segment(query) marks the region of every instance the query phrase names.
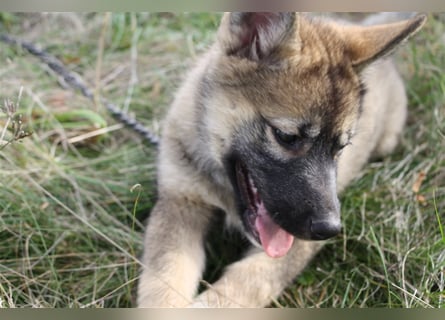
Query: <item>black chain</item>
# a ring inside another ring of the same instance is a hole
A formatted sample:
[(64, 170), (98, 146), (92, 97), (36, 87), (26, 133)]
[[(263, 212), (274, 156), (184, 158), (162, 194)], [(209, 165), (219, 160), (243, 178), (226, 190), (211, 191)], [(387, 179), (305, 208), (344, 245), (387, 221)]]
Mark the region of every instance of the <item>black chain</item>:
[[(65, 82), (73, 89), (78, 90), (86, 97), (94, 102), (94, 96), (92, 92), (78, 74), (71, 71), (59, 60), (45, 51), (36, 47), (33, 43), (16, 39), (6, 34), (0, 34), (0, 41), (7, 43), (7, 44), (19, 46), (38, 58), (57, 74), (62, 77)], [(156, 147), (159, 143), (159, 137), (141, 123), (124, 112), (115, 105), (103, 98), (101, 98), (101, 102), (115, 119), (129, 127), (140, 135), (150, 143)]]

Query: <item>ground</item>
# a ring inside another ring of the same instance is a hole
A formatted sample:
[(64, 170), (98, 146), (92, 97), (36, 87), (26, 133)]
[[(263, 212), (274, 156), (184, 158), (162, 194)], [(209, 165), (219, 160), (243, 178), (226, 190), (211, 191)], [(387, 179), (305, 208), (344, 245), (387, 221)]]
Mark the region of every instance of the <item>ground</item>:
[[(162, 119), (185, 70), (212, 41), (219, 19), (219, 14), (122, 14), (78, 14), (70, 13), (14, 14), (0, 13), (0, 33), (7, 33), (38, 44), (84, 78), (96, 94), (96, 103), (69, 88), (44, 64), (24, 50), (0, 43), (0, 107), (17, 106), (15, 115), (0, 114), (0, 139), (6, 141), (17, 138), (8, 145), (0, 144), (0, 307), (128, 307), (134, 305), (139, 266), (137, 259), (141, 253), (144, 222), (156, 198), (156, 150), (128, 129), (117, 124), (98, 101), (102, 96), (126, 111), (157, 133), (162, 125)], [(445, 14), (430, 14), (427, 24), (420, 33), (397, 52), (396, 59), (406, 82), (409, 99), (409, 119), (399, 147), (393, 155), (371, 163), (341, 197), (344, 229), (341, 235), (331, 240), (310, 266), (273, 305), (280, 307), (444, 307), (445, 296), (445, 103)], [(220, 271), (229, 254), (216, 242), (209, 249), (210, 280)], [(19, 126), (20, 115), (23, 132), (12, 132), (12, 119)], [(102, 129), (101, 134), (87, 139), (82, 134)]]

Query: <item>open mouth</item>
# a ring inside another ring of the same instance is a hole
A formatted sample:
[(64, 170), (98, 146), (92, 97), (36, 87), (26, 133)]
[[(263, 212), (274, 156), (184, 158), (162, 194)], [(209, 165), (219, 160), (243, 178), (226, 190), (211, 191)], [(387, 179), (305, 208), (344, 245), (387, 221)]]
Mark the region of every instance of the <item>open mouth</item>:
[(246, 167), (238, 160), (235, 165), (235, 169), (238, 186), (242, 197), (246, 205), (246, 209), (243, 215), (247, 229), (257, 242), (260, 243), (267, 255), (274, 258), (278, 258), (287, 254), (291, 247), (295, 237), (283, 229), (274, 222), (271, 215), (267, 210), (255, 184)]

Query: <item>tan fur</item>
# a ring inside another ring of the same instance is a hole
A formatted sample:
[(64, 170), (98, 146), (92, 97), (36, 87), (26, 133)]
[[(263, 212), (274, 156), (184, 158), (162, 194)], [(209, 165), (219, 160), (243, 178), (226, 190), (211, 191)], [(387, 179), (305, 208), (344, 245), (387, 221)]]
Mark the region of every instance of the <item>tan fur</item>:
[[(150, 216), (146, 232), (142, 271), (138, 291), (138, 307), (167, 306), (259, 307), (267, 305), (300, 273), (322, 246), (322, 242), (295, 240), (291, 249), (284, 257), (275, 259), (267, 256), (261, 249), (252, 248), (244, 258), (229, 266), (221, 278), (208, 289), (196, 297), (198, 283), (201, 278), (205, 262), (203, 242), (212, 216), (218, 208), (225, 212), (228, 224), (242, 231), (242, 224), (236, 210), (233, 189), (223, 167), (223, 158), (231, 147), (233, 135), (239, 128), (260, 115), (282, 130), (298, 135), (298, 124), (308, 120), (312, 123), (312, 135), (317, 136), (325, 120), (323, 111), (328, 110), (333, 113), (332, 123), (342, 142), (348, 142), (350, 132), (354, 132), (351, 143), (339, 157), (337, 187), (340, 192), (355, 177), (371, 156), (385, 155), (394, 149), (404, 124), (406, 113), (406, 97), (402, 81), (390, 59), (374, 60), (387, 53), (421, 26), (425, 18), (416, 18), (406, 22), (369, 28), (337, 24), (333, 22), (296, 16), (288, 30), (278, 24), (262, 35), (263, 39), (257, 53), (253, 48), (251, 60), (226, 54), (238, 45), (237, 32), (242, 32), (241, 26), (231, 27), (230, 17), (227, 13), (222, 19), (217, 41), (201, 59), (187, 77), (179, 91), (165, 121), (158, 163), (159, 199)], [(266, 138), (269, 142), (266, 149), (277, 158), (288, 159), (306, 154), (304, 149), (297, 155), (278, 146), (268, 130)], [(365, 84), (367, 91), (363, 99), (361, 116), (358, 108), (361, 81)], [(262, 52), (272, 51), (264, 63), (258, 63)]]

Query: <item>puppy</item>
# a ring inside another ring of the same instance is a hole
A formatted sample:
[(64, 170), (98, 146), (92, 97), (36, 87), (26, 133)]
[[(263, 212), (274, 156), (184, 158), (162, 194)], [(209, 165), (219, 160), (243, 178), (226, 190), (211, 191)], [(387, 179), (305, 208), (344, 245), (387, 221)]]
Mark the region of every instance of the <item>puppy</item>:
[[(337, 195), (358, 173), (371, 156), (383, 156), (393, 151), (405, 122), (407, 101), (403, 83), (392, 62), (387, 57), (397, 46), (421, 28), (426, 19), (422, 14), (405, 21), (369, 26), (354, 25), (287, 12), (283, 13), (226, 13), (222, 18), (215, 43), (197, 62), (179, 89), (165, 121), (158, 161), (158, 178), (159, 198), (150, 216), (146, 230), (142, 272), (138, 289), (138, 303), (139, 307), (188, 306), (234, 307), (264, 307), (281, 293), (304, 268), (321, 247), (324, 240), (337, 235), (341, 230), (339, 201)], [(227, 225), (237, 229), (250, 240), (252, 247), (242, 259), (228, 266), (221, 278), (196, 297), (197, 289), (205, 264), (204, 241), (213, 216), (225, 214)]]

